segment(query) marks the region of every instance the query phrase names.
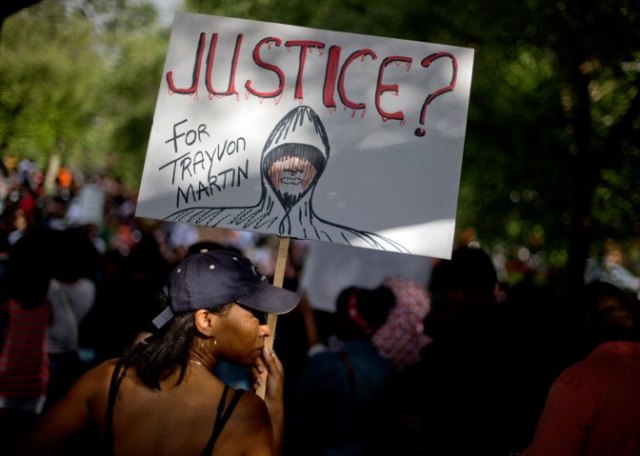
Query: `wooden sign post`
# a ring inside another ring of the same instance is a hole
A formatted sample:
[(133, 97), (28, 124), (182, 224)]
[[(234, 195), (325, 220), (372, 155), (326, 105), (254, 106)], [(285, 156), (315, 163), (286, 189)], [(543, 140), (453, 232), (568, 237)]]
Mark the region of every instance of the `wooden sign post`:
[[(285, 272), (289, 246), (290, 238), (286, 237), (280, 237), (275, 269), (273, 281), (273, 285), (282, 288), (284, 281)], [(269, 336), (265, 341), (265, 346), (270, 352), (273, 350), (273, 346), (275, 335), (277, 319), (277, 314), (269, 314), (267, 322), (269, 329)], [(262, 384), (257, 392), (258, 396), (264, 399), (266, 390), (266, 371), (262, 376)]]

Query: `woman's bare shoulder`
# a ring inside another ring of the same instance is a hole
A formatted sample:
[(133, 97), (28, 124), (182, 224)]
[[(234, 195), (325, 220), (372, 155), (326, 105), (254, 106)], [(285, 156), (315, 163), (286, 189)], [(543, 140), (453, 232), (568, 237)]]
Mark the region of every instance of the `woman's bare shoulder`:
[(251, 420), (254, 422), (261, 422), (270, 423), (268, 412), (264, 401), (251, 391), (243, 391), (242, 395), (238, 403), (235, 413), (240, 417)]
[(110, 382), (111, 377), (118, 362), (118, 359), (109, 359), (98, 364), (90, 369), (80, 377), (79, 381), (88, 382), (94, 382), (101, 379), (106, 379)]
[(90, 369), (81, 376), (72, 387), (70, 393), (74, 395), (83, 397), (87, 400), (95, 399), (98, 395), (102, 400), (108, 393), (112, 375), (117, 364), (118, 359), (111, 359), (103, 362)]
[(263, 400), (252, 392), (244, 391), (227, 424), (219, 442), (216, 446), (222, 454), (237, 454), (262, 456), (263, 455), (272, 455), (273, 441), (272, 428), (267, 408)]
[[(240, 435), (253, 432), (255, 434), (271, 432), (271, 424), (267, 408), (264, 402), (255, 393), (248, 391), (243, 391), (239, 401), (231, 414), (226, 426), (231, 429), (233, 434)], [(227, 407), (230, 402), (227, 398)]]

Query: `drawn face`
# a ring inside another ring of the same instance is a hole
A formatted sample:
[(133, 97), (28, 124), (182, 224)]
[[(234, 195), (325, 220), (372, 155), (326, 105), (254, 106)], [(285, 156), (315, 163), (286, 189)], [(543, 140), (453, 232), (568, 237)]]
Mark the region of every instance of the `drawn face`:
[(278, 191), (283, 201), (289, 201), (295, 203), (309, 188), (317, 173), (316, 168), (307, 160), (301, 157), (287, 156), (274, 162), (268, 169), (268, 178), (273, 188)]

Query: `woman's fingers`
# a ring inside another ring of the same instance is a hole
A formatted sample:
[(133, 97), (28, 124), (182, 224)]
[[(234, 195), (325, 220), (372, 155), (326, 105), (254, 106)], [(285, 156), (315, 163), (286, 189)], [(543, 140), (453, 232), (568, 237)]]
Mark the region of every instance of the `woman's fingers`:
[(254, 364), (251, 369), (251, 373), (253, 382), (253, 387), (256, 392), (262, 384), (264, 375), (267, 371), (267, 368), (261, 357), (255, 358)]
[(283, 369), (282, 370), (282, 365), (279, 359), (276, 354), (273, 350), (269, 351), (265, 348), (263, 352), (263, 360), (267, 367), (269, 374), (272, 375), (281, 374)]
[(283, 391), (284, 376), (283, 367), (278, 357), (274, 351), (264, 348), (262, 356), (262, 360), (267, 370), (268, 376), (267, 374), (266, 382), (265, 399), (270, 400), (278, 400), (282, 397)]

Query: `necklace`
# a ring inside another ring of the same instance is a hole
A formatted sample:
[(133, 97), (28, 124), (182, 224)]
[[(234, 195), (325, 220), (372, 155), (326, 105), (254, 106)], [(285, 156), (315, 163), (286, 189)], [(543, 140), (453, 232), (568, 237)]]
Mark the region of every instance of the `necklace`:
[(202, 366), (203, 365), (200, 361), (194, 360), (189, 360), (189, 363), (191, 363)]

